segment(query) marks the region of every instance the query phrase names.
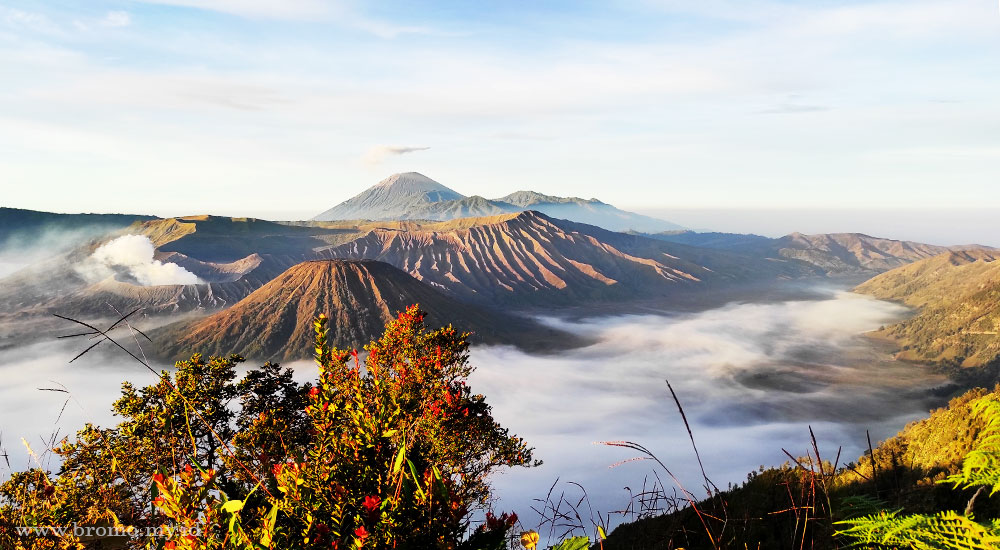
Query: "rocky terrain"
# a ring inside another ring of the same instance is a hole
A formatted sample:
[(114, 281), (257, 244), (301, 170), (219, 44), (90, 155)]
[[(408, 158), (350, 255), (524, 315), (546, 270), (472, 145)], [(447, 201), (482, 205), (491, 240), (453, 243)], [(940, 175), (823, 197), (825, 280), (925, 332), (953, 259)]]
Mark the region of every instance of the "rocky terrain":
[(196, 352), (211, 354), (237, 353), (249, 358), (264, 360), (292, 360), (312, 357), (313, 321), (321, 312), (330, 318), (330, 342), (342, 348), (358, 347), (381, 334), (386, 322), (411, 304), (418, 304), (428, 315), (428, 325), (434, 327), (449, 322), (458, 330), (472, 332), (471, 342), (481, 344), (514, 343), (528, 349), (551, 351), (584, 343), (580, 339), (526, 319), (462, 303), (383, 262), (371, 261), (324, 260), (303, 262), (290, 268), (230, 308), (203, 319), (172, 324), (151, 333), (158, 354), (174, 359)]

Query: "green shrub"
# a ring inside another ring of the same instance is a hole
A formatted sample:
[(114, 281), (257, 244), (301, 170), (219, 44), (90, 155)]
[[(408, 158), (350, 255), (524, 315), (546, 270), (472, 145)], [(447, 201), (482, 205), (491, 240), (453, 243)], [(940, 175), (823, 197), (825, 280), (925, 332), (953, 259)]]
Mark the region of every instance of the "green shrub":
[[(489, 474), (500, 467), (534, 465), (531, 448), (496, 422), (483, 396), (473, 394), (464, 381), (470, 373), (466, 336), (449, 327), (434, 331), (425, 330), (422, 313), (414, 305), (387, 325), (384, 336), (368, 345), (363, 366), (357, 352), (331, 348), (326, 341), (327, 321), (322, 315), (315, 323), (318, 384), (298, 385), (287, 370), (268, 364), (236, 380), (237, 356), (204, 358), (198, 355), (178, 364), (175, 375), (163, 371), (160, 382), (139, 390), (126, 383), (113, 411), (125, 420), (114, 428), (103, 429), (89, 425), (56, 449), (63, 462), (57, 476), (37, 469), (15, 474), (0, 487), (0, 548), (78, 548), (125, 543), (130, 548), (238, 549), (373, 548), (459, 548), (475, 511), (489, 508)], [(85, 540), (71, 534), (16, 535), (18, 526), (61, 526), (75, 523), (132, 529), (132, 537)], [(472, 548), (475, 541), (504, 540), (517, 519), (506, 515), (477, 529), (475, 536), (461, 547)], [(163, 536), (147, 536), (144, 528), (162, 528)]]

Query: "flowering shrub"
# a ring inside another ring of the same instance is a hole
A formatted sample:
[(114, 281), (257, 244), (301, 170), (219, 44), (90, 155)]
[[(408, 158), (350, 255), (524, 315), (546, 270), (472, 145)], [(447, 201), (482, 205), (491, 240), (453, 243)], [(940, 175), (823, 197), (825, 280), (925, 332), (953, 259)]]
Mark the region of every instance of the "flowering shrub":
[[(127, 419), (116, 428), (101, 430), (89, 425), (72, 444), (64, 443), (58, 450), (64, 462), (58, 477), (35, 471), (30, 481), (24, 474), (0, 488), (0, 533), (53, 503), (72, 502), (62, 513), (112, 518), (115, 524), (162, 527), (162, 537), (132, 537), (130, 547), (191, 549), (406, 548), (501, 548), (517, 517), (493, 514), (464, 541), (473, 511), (487, 509), (490, 495), (489, 474), (499, 467), (534, 465), (531, 448), (492, 419), (490, 406), (465, 383), (470, 371), (466, 335), (447, 327), (431, 332), (424, 327), (423, 314), (414, 305), (388, 324), (382, 337), (365, 347), (366, 356), (329, 346), (325, 316), (315, 321), (315, 358), (320, 371), (316, 384), (298, 385), (274, 364), (255, 369), (237, 383), (234, 368), (240, 357), (202, 359), (199, 355), (179, 364), (173, 380), (167, 372), (159, 384), (137, 391), (127, 384), (115, 411)], [(50, 541), (47, 537), (0, 539), (0, 547), (27, 548)], [(58, 541), (69, 548), (83, 541), (68, 535)], [(48, 512), (36, 522), (53, 521), (57, 514)], [(227, 405), (237, 397), (242, 404), (237, 411)], [(97, 494), (113, 487), (113, 496)]]

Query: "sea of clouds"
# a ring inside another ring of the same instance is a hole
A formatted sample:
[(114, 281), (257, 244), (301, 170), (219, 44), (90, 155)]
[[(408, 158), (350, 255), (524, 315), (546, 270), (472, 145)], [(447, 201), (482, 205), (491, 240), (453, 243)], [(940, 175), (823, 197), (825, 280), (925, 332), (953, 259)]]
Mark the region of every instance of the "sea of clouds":
[(536, 447), (536, 456), (546, 463), (537, 469), (516, 469), (497, 477), (501, 509), (514, 509), (531, 524), (533, 499), (542, 498), (558, 477), (556, 495), (564, 491), (575, 502), (583, 492), (569, 481), (582, 484), (596, 509), (606, 512), (625, 508), (630, 497), (656, 469), (651, 461), (630, 462), (611, 469), (612, 464), (638, 456), (634, 451), (594, 444), (600, 441), (628, 440), (647, 446), (694, 494), (704, 496), (702, 477), (685, 428), (666, 383), (668, 379), (685, 410), (708, 475), (719, 488), (745, 480), (747, 473), (761, 465), (778, 465), (788, 460), (782, 449), (802, 457), (810, 446), (809, 427), (813, 427), (825, 458), (832, 461), (842, 445), (841, 463), (857, 459), (865, 446), (867, 429), (875, 442), (891, 435), (911, 420), (925, 415), (934, 402), (925, 391), (945, 381), (922, 367), (896, 362), (861, 334), (907, 315), (902, 306), (832, 289), (824, 299), (768, 303), (738, 303), (705, 312), (673, 316), (639, 315), (595, 318), (578, 322), (548, 320), (555, 326), (595, 338), (594, 346), (546, 357), (532, 356), (508, 347), (474, 349), (472, 387), (486, 395), (501, 423)]
[[(735, 303), (703, 312), (672, 315), (631, 315), (574, 320), (544, 319), (549, 324), (593, 338), (594, 345), (549, 356), (530, 355), (509, 347), (476, 347), (471, 358), (477, 369), (469, 381), (475, 391), (485, 393), (499, 421), (533, 445), (544, 466), (532, 469), (514, 469), (495, 477), (499, 510), (516, 510), (529, 527), (538, 520), (530, 509), (558, 478), (557, 490), (578, 499), (582, 491), (570, 481), (583, 485), (598, 512), (622, 509), (655, 469), (650, 461), (631, 462), (612, 469), (611, 464), (637, 456), (631, 451), (594, 444), (599, 441), (631, 440), (649, 447), (691, 491), (700, 494), (701, 476), (686, 432), (665, 381), (669, 380), (685, 409), (709, 477), (720, 487), (742, 480), (760, 465), (777, 465), (787, 460), (782, 448), (801, 457), (809, 447), (809, 425), (815, 430), (824, 458), (831, 459), (843, 445), (841, 462), (857, 459), (865, 446), (866, 429), (876, 441), (891, 435), (909, 421), (925, 415), (932, 402), (925, 391), (944, 381), (919, 366), (892, 361), (887, 350), (878, 348), (861, 334), (907, 315), (904, 307), (833, 289), (818, 299), (763, 303)], [(12, 463), (23, 468), (30, 460), (20, 440), (24, 437), (37, 451), (53, 432), (70, 435), (87, 421), (107, 425), (114, 421), (108, 411), (124, 379), (147, 385), (154, 377), (140, 365), (122, 355), (89, 354), (70, 364), (79, 346), (49, 343), (0, 353), (0, 434)], [(316, 377), (313, 364), (294, 363), (300, 381)], [(65, 388), (69, 393), (48, 391), (43, 388)]]

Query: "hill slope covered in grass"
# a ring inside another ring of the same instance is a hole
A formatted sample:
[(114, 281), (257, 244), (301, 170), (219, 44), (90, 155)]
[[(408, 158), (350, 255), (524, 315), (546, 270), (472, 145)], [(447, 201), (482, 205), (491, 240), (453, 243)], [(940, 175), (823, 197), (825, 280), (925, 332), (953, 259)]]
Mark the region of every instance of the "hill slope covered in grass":
[[(1000, 497), (990, 497), (987, 492), (972, 500), (976, 489), (956, 490), (949, 484), (940, 484), (946, 477), (959, 471), (964, 457), (983, 441), (984, 419), (972, 411), (986, 400), (1000, 400), (1000, 385), (993, 390), (975, 389), (951, 400), (946, 407), (932, 411), (927, 418), (910, 423), (896, 435), (874, 447), (873, 451), (845, 464), (835, 449), (820, 449), (821, 466), (815, 455), (797, 458), (778, 468), (763, 468), (749, 474), (746, 482), (697, 503), (698, 512), (691, 506), (668, 514), (643, 518), (618, 526), (603, 543), (605, 550), (753, 548), (812, 548), (818, 550), (856, 548), (849, 539), (834, 536), (834, 531), (845, 528), (832, 522), (870, 515), (882, 510), (902, 510), (905, 514), (971, 510), (980, 521), (1000, 517)], [(808, 444), (809, 433), (803, 433), (803, 442)]]
[(1000, 353), (1000, 254), (990, 250), (971, 250), (959, 252), (950, 252), (884, 273), (858, 286), (856, 291), (883, 299), (899, 301), (920, 310), (915, 317), (880, 330), (879, 334), (897, 340), (903, 349), (898, 356), (903, 359), (929, 361), (966, 367), (979, 367), (995, 361)]

